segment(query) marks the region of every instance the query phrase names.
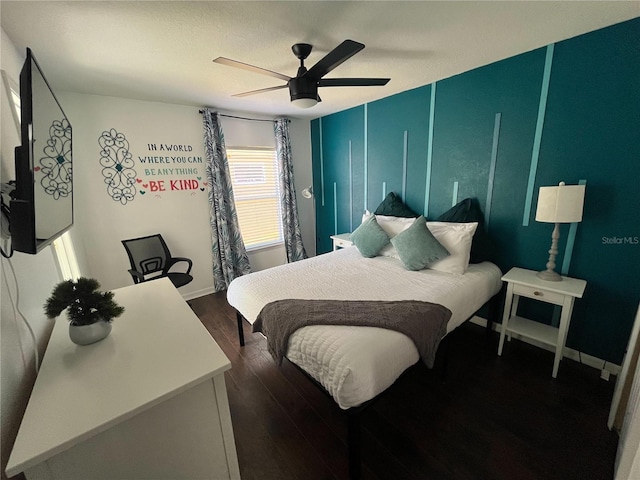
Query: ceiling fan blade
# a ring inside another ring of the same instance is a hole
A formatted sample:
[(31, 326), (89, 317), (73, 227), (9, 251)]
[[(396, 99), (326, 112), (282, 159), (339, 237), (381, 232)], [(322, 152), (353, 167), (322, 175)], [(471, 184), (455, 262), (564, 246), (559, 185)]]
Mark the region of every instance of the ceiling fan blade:
[(346, 40), (329, 53), (306, 72), (305, 76), (319, 79), (328, 73), (364, 48), (366, 45), (350, 40)]
[(346, 86), (382, 86), (387, 84), (390, 80), (389, 78), (332, 78), (330, 79), (321, 79), (317, 82), (319, 87)]
[(233, 60), (223, 57), (219, 57), (215, 59), (214, 58), (213, 62), (233, 67), (239, 68), (253, 72), (277, 78), (288, 82), (292, 78), (283, 74), (265, 69), (241, 62)]
[(232, 95), (234, 97), (243, 97), (261, 93), (263, 93), (280, 89), (287, 88), (288, 85), (283, 85), (279, 86), (271, 87), (250, 91)]

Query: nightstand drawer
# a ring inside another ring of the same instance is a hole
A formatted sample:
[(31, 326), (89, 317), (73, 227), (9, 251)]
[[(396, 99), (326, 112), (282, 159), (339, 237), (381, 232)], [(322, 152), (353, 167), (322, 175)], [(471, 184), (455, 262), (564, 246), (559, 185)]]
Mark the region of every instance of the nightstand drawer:
[(352, 245), (352, 243), (350, 240), (342, 239), (337, 239), (335, 240), (334, 241), (336, 246), (343, 247), (348, 247)]
[(332, 235), (331, 238), (333, 241), (333, 249), (335, 250), (338, 248), (344, 248), (349, 247), (353, 245), (352, 241), (349, 239), (350, 235), (350, 233), (346, 233), (344, 234), (336, 235)]
[(558, 305), (563, 305), (565, 297), (565, 295), (534, 287), (517, 284), (513, 284), (513, 291), (514, 295), (518, 295)]

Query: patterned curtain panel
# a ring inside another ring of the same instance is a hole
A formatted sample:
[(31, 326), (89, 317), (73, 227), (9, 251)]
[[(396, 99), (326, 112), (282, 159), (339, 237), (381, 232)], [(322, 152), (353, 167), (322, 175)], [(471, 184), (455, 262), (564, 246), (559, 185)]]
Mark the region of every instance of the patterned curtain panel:
[(203, 108), (203, 120), (206, 161), (206, 173), (209, 186), (210, 221), (212, 234), (212, 244), (214, 287), (215, 291), (225, 290), (234, 278), (252, 272), (245, 247), (241, 236), (233, 194), (231, 179), (219, 114)]
[(279, 119), (273, 123), (276, 140), (276, 146), (277, 158), (279, 166), (280, 176), (281, 203), (284, 240), (288, 263), (307, 258), (307, 255), (303, 245), (298, 216), (296, 198), (294, 184), (294, 179), (288, 119)]

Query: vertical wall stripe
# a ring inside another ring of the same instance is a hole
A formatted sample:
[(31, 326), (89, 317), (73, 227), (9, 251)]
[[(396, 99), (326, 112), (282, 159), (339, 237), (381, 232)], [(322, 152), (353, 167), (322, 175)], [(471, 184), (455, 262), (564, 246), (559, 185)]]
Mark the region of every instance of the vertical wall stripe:
[(338, 235), (338, 222), (337, 201), (337, 184), (335, 181), (333, 184), (333, 190), (334, 212), (334, 235)]
[(488, 183), (486, 203), (485, 206), (485, 230), (487, 230), (489, 225), (493, 191), (498, 148), (499, 137), (501, 124), (501, 113), (496, 113), (495, 117), (492, 149)]
[[(563, 262), (561, 270), (561, 275), (567, 275), (570, 267), (571, 258), (576, 236), (578, 224), (577, 222), (570, 224), (565, 251), (563, 257)], [(587, 181), (585, 179), (581, 179), (578, 183), (580, 185), (586, 185)]]
[(539, 106), (530, 168), (523, 218), (523, 226), (528, 226), (530, 220), (535, 181), (537, 170), (538, 160), (545, 115), (549, 85), (554, 49), (554, 43), (547, 46)]
[(406, 202), (406, 195), (407, 173), (407, 169), (408, 147), (408, 132), (409, 131), (405, 130), (403, 140), (403, 161), (402, 194), (402, 198), (403, 202)]
[(366, 102), (364, 105), (364, 205), (363, 209), (367, 211), (368, 197), (368, 105)]
[(433, 139), (435, 111), (436, 87), (436, 82), (431, 84), (431, 93), (429, 117), (428, 145), (427, 152), (427, 158), (426, 181), (425, 189), (424, 212), (424, 216), (428, 219), (429, 209), (430, 186), (431, 180), (432, 161)]
[(350, 216), (349, 214), (350, 228), (349, 232), (353, 232), (353, 181), (352, 158), (352, 142), (350, 139), (349, 144), (349, 208)]
[(320, 171), (321, 193), (321, 204), (324, 208), (325, 202), (325, 198), (324, 175), (324, 170), (323, 147), (323, 138), (322, 121), (322, 117), (320, 117), (319, 122), (320, 146)]
[(382, 200), (384, 200), (386, 196), (386, 182), (383, 182), (382, 185)]
[(455, 181), (453, 185), (452, 205), (453, 206), (455, 206), (458, 202), (458, 196), (459, 182), (457, 181)]

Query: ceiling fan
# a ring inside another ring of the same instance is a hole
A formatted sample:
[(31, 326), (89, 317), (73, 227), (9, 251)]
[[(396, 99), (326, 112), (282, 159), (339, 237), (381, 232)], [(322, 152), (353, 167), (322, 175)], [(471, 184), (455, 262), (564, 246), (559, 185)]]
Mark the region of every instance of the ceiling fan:
[(363, 49), (366, 45), (350, 40), (345, 40), (308, 70), (304, 65), (304, 61), (309, 55), (312, 49), (312, 45), (304, 43), (299, 43), (292, 46), (292, 51), (301, 62), (295, 77), (290, 77), (286, 75), (223, 57), (215, 58), (213, 62), (247, 70), (277, 78), (286, 81), (287, 84), (240, 93), (232, 96), (241, 97), (281, 89), (288, 87), (290, 92), (290, 97), (293, 104), (302, 108), (308, 108), (317, 104), (321, 100), (318, 94), (318, 87), (355, 86), (383, 86), (389, 82), (390, 78), (338, 78), (324, 79), (323, 77), (345, 61)]

